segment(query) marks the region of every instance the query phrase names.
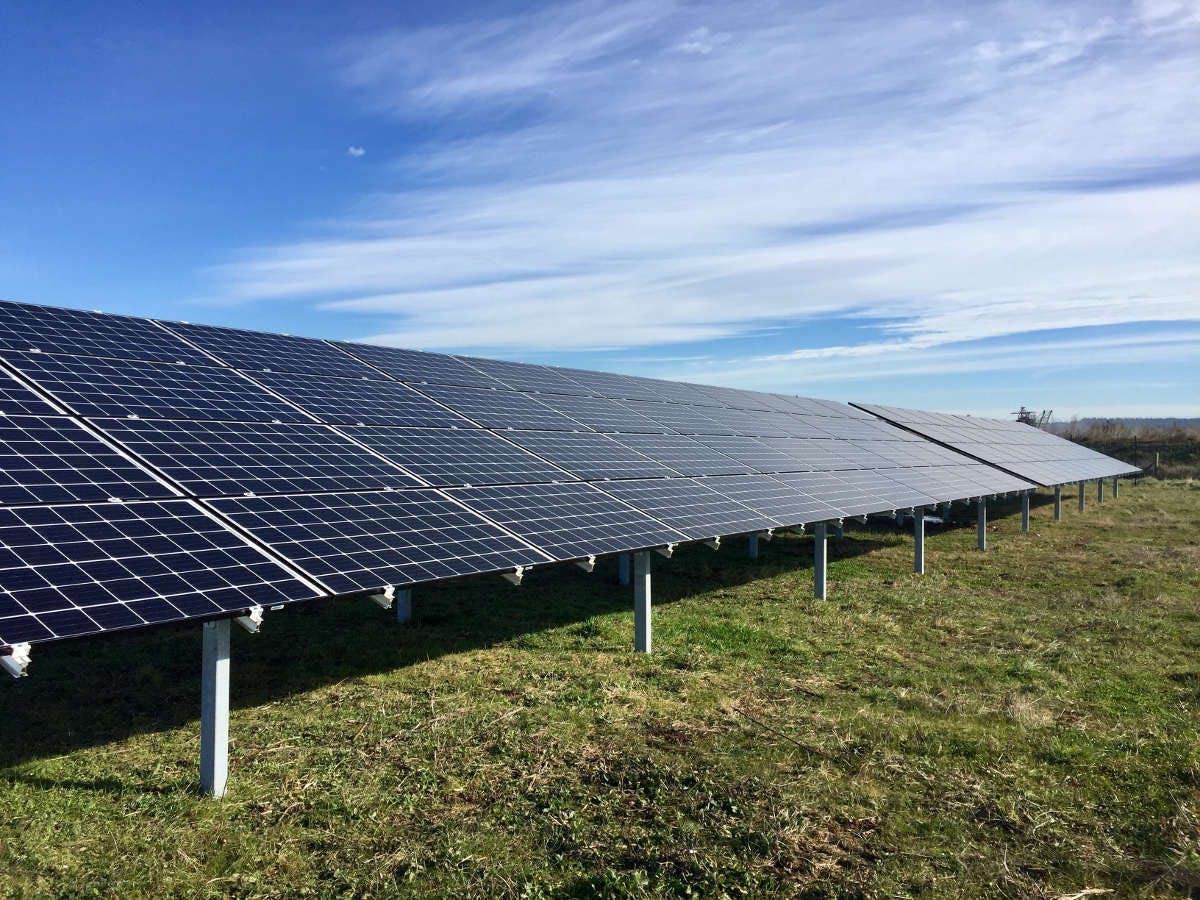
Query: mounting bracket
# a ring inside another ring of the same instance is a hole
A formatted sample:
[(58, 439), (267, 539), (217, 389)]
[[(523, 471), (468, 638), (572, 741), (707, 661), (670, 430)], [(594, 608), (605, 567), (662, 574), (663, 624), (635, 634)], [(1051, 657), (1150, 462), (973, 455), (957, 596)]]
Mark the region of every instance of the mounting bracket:
[(594, 555), (590, 555), (584, 560), (578, 560), (575, 564), (585, 572), (590, 573), (594, 571), (596, 561), (596, 557)]
[(521, 586), (527, 567), (521, 566), (517, 566), (513, 572), (509, 572), (501, 573), (501, 577), (508, 581), (515, 586)]
[(676, 545), (674, 542), (661, 547), (653, 548), (654, 552), (668, 559), (672, 557)]
[(6, 654), (0, 657), (0, 664), (12, 677), (17, 678), (23, 677), (27, 674), (26, 670), (31, 660), (31, 645), (27, 643), (18, 643), (9, 647)]
[(394, 586), (386, 586), (380, 591), (369, 596), (371, 600), (383, 609), (388, 610), (392, 609), (396, 590)]
[(263, 608), (257, 605), (250, 608), (246, 615), (235, 618), (236, 623), (249, 633), (254, 634), (259, 633), (263, 618)]

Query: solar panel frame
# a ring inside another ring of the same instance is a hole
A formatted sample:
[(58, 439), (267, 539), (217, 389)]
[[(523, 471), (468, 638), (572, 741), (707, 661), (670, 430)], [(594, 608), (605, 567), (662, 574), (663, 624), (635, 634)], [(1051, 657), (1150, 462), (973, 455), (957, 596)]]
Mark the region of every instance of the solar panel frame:
[(14, 375), (0, 369), (0, 415), (20, 415), (47, 416), (60, 415), (66, 411), (43, 398), (19, 381)]
[(320, 594), (214, 518), (189, 499), (0, 508), (0, 645), (52, 640), (193, 618), (210, 618), (252, 609), (311, 599)]
[(188, 492), (202, 497), (426, 487), (421, 480), (359, 445), (331, 427), (318, 424), (126, 419), (95, 419), (94, 424)]
[(594, 485), (584, 482), (452, 488), (445, 491), (520, 536), (555, 560), (568, 561), (611, 553), (634, 551), (687, 541), (687, 536), (617, 499)]
[(471, 421), (409, 386), (396, 381), (381, 381), (290, 373), (260, 372), (250, 376), (258, 383), (326, 424), (343, 425), (375, 424), (391, 426), (465, 428), (475, 427)]
[(574, 475), (532, 454), (493, 432), (480, 428), (458, 429), (404, 428), (357, 426), (342, 429), (345, 433), (435, 486), (466, 486), (482, 484), (536, 483), (542, 481), (571, 480)]
[(178, 497), (179, 493), (161, 482), (75, 421), (65, 416), (0, 416), (0, 503), (7, 505), (67, 503)]
[(775, 476), (760, 474), (743, 475), (711, 476), (703, 478), (703, 484), (777, 522), (781, 526), (795, 526), (834, 519), (841, 517), (840, 511), (822, 500), (789, 484)]
[(320, 339), (216, 326), (177, 322), (160, 321), (164, 328), (196, 345), (231, 367), (253, 372), (288, 372), (356, 378), (361, 377), (384, 380), (379, 371), (340, 349), (337, 345)]
[(592, 432), (552, 432), (523, 430), (505, 431), (505, 436), (521, 447), (565, 470), (580, 479), (590, 481), (629, 478), (646, 478), (669, 477), (677, 474), (674, 470), (639, 453), (605, 435)]
[(669, 431), (667, 427), (635, 411), (629, 404), (601, 397), (538, 394), (537, 399), (542, 403), (595, 431), (609, 434), (618, 433), (661, 433)]
[(216, 499), (208, 502), (244, 530), (336, 595), (417, 584), (465, 575), (498, 572), (550, 561), (548, 557), (440, 491), (432, 489), (409, 489), (400, 491), (370, 492), (366, 491)]
[(653, 435), (637, 433), (609, 435), (612, 439), (684, 476), (722, 475), (729, 474), (751, 474), (753, 468), (705, 445), (691, 436), (668, 434)]
[(671, 478), (637, 479), (606, 483), (602, 489), (695, 540), (703, 540), (770, 529), (777, 525), (773, 519), (746, 506), (707, 486), (702, 479), (682, 477)]
[(420, 384), (424, 383), (469, 386), (491, 389), (501, 389), (505, 387), (502, 383), (450, 355), (425, 352), (381, 345), (346, 342), (332, 342), (351, 355), (390, 377), (407, 384)]
[(0, 350), (27, 352), (62, 353), (84, 356), (133, 359), (171, 363), (211, 364), (212, 360), (151, 320), (125, 316), (65, 308), (3, 302), (0, 306)]
[(589, 396), (588, 390), (580, 384), (562, 374), (553, 367), (500, 360), (491, 360), (467, 356), (457, 355), (454, 358), (489, 376), (508, 389), (525, 392), (532, 392), (576, 396)]
[(422, 392), (481, 426), (496, 429), (511, 429), (581, 431), (588, 430), (586, 426), (542, 403), (531, 394), (505, 390), (480, 390), (463, 386), (425, 384), (415, 386)]
[(84, 417), (121, 417), (301, 422), (312, 421), (311, 417), (261, 388), (239, 373), (228, 368), (169, 364), (114, 358), (75, 357), (47, 354), (27, 354), (5, 353), (3, 358), (69, 410)]

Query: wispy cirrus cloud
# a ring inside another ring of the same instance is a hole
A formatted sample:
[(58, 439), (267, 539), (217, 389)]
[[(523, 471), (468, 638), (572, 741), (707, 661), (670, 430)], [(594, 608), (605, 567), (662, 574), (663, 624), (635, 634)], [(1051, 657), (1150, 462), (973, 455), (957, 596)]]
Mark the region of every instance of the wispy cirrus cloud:
[[(1200, 235), (1194, 226), (1200, 190), (1200, 30), (1198, 4), (1186, 2), (928, 5), (881, 10), (877, 4), (575, 2), (515, 16), (379, 35), (341, 47), (335, 73), (346, 90), (401, 129), (417, 122), (438, 135), (394, 161), (395, 188), (366, 197), (320, 237), (252, 250), (217, 272), (226, 293), (245, 300), (306, 299), (312, 304), (393, 323), (363, 336), (383, 343), (505, 351), (642, 347), (744, 337), (766, 327), (841, 315), (886, 320), (890, 339), (914, 350), (1035, 330), (1130, 322), (1200, 320)], [(851, 344), (830, 355), (862, 356)]]

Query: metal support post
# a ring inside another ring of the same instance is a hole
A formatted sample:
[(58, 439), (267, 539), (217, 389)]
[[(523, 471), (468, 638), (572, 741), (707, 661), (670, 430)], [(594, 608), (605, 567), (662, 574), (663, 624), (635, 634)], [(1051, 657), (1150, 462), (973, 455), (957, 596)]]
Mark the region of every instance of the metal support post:
[(844, 535), (844, 529), (843, 524), (840, 523), (835, 526), (835, 539), (839, 541), (843, 539)]
[(819, 600), (826, 600), (827, 538), (827, 527), (825, 523), (819, 523), (814, 526), (813, 533), (814, 581), (814, 597)]
[(1062, 485), (1056, 485), (1054, 488), (1054, 521), (1061, 521), (1062, 517)]
[(1078, 484), (1078, 489), (1079, 493), (1078, 498), (1078, 508), (1081, 513), (1085, 510), (1085, 482), (1081, 480)]
[(980, 551), (986, 551), (986, 524), (987, 520), (986, 505), (986, 498), (980, 497), (977, 502), (978, 506), (977, 531), (977, 549)]
[(203, 624), (203, 651), (202, 670), (200, 780), (202, 793), (219, 799), (225, 794), (228, 772), (230, 645), (230, 620), (222, 619)]
[(1097, 479), (1097, 500), (1098, 504), (1102, 504), (1104, 501), (1104, 479)]
[(1022, 494), (1021, 503), (1021, 529), (1023, 533), (1028, 533), (1030, 529), (1030, 494), (1026, 492)]
[(618, 581), (621, 586), (628, 586), (631, 580), (630, 571), (630, 554), (626, 553), (622, 553), (618, 555)]
[(914, 510), (914, 573), (919, 574), (924, 574), (925, 570), (924, 550), (925, 532), (925, 511), (923, 507)]
[(758, 534), (750, 534), (748, 538), (748, 557), (753, 560), (758, 558), (758, 553), (759, 549), (758, 542)]
[(1119, 480), (1117, 476), (1114, 476), (1112, 480), (1112, 495), (1115, 500), (1118, 496), (1118, 482)]
[(634, 575), (635, 648), (636, 652), (652, 653), (651, 612), (651, 557), (649, 552), (643, 551), (635, 554), (633, 559)]
[(394, 603), (397, 623), (402, 624), (407, 624), (411, 622), (412, 612), (411, 589), (400, 589), (395, 592)]

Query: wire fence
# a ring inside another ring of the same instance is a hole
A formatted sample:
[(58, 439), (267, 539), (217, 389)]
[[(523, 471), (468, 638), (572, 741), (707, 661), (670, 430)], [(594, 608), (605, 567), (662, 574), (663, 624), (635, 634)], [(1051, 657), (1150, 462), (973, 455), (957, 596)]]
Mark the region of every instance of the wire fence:
[(1181, 440), (1142, 440), (1136, 437), (1120, 438), (1101, 438), (1066, 435), (1073, 440), (1096, 451), (1116, 458), (1142, 469), (1145, 475), (1162, 478), (1191, 478), (1200, 477), (1200, 437), (1187, 437)]

